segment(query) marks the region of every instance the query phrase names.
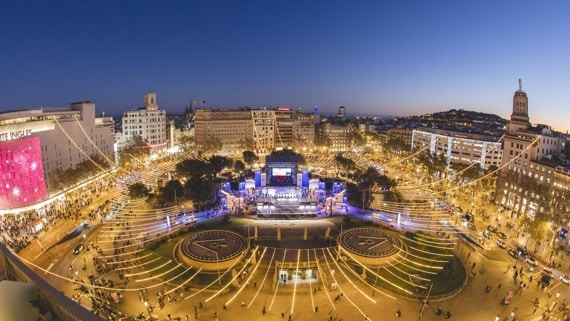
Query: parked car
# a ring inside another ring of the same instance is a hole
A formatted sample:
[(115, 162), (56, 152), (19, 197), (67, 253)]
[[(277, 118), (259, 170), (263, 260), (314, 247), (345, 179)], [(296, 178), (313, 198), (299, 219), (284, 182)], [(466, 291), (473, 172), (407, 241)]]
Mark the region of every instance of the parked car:
[(551, 275), (547, 275), (543, 274), (541, 278), (541, 283), (542, 281), (545, 285), (549, 286), (552, 285), (553, 282), (552, 277)]
[(476, 230), (476, 226), (473, 224), (475, 223), (469, 222), (467, 225), (469, 229), (474, 230)]
[(570, 277), (569, 277), (566, 275), (562, 274), (559, 279), (560, 279), (561, 282), (567, 285), (569, 285), (570, 283)]
[(504, 249), (506, 248), (506, 244), (505, 242), (501, 240), (497, 240), (497, 244), (500, 248)]
[(541, 273), (542, 275), (546, 275), (552, 277), (553, 273), (552, 270), (548, 269), (544, 268), (546, 269), (543, 269)]
[(508, 250), (508, 254), (514, 258), (517, 258), (517, 255), (515, 251), (516, 250), (510, 249)]
[(538, 263), (535, 259), (531, 257), (527, 257), (525, 260), (525, 262), (531, 265), (537, 266), (538, 264)]
[(494, 225), (489, 225), (487, 229), (491, 232), (494, 233), (497, 231), (497, 227), (493, 226)]
[(528, 255), (526, 248), (518, 246), (516, 250), (517, 254), (521, 257), (526, 258)]
[(500, 237), (502, 239), (507, 239), (506, 233), (505, 235), (503, 232), (498, 232), (496, 233), (498, 237)]
[(78, 244), (73, 250), (73, 254), (77, 255), (77, 254), (81, 253), (84, 249), (84, 244), (82, 243), (80, 244)]

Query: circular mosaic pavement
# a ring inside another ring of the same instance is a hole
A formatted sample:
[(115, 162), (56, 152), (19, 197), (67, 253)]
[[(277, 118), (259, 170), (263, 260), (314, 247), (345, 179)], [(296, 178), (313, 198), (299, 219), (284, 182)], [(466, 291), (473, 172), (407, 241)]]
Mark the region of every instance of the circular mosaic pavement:
[(248, 248), (247, 239), (242, 235), (231, 231), (221, 230), (210, 230), (195, 233), (185, 238), (179, 245), (177, 249), (177, 258), (182, 262), (189, 266), (197, 266), (207, 270), (227, 269), (233, 265), (235, 261), (241, 259), (246, 253)]
[(384, 261), (392, 257), (403, 249), (403, 244), (397, 234), (378, 228), (354, 228), (344, 231), (339, 237), (339, 241), (342, 248), (353, 256), (354, 256), (361, 262), (369, 264), (380, 264)]

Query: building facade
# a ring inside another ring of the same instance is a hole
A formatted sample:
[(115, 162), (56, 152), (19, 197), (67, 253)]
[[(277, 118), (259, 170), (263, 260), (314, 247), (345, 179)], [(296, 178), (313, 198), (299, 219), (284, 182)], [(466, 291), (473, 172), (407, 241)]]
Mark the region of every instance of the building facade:
[(96, 156), (107, 161), (107, 167), (114, 166), (114, 123), (112, 117), (95, 117), (95, 104), (90, 101), (72, 103), (70, 107), (56, 108), (43, 108), (0, 113), (0, 161), (1, 167), (0, 182), (0, 209), (13, 208), (30, 205), (46, 197), (53, 181), (57, 179), (59, 173), (76, 166)]
[(199, 109), (195, 111), (194, 126), (195, 130), (194, 137), (194, 148), (196, 153), (212, 152), (211, 147), (221, 145), (222, 152), (231, 153), (240, 153), (245, 150), (250, 150), (259, 155), (267, 155), (277, 148), (296, 148), (300, 146), (299, 141), (303, 141), (303, 146), (312, 146), (314, 138), (314, 115), (294, 111), (289, 108), (278, 108), (276, 109), (257, 109), (221, 110)]
[(568, 162), (564, 153), (567, 140), (561, 133), (552, 130), (548, 125), (531, 125), (528, 112), (528, 96), (522, 89), (522, 83), (519, 79), (519, 89), (514, 93), (511, 117), (507, 125), (507, 132), (503, 140), (503, 149), (502, 164), (496, 190), (495, 201), (519, 214), (524, 214), (534, 219), (536, 215), (541, 214), (556, 218), (563, 213), (559, 212), (568, 207), (566, 198), (568, 193), (569, 184), (568, 173)]
[(122, 120), (122, 144), (126, 144), (136, 136), (140, 137), (148, 144), (152, 151), (156, 151), (163, 152), (167, 147), (168, 137), (167, 133), (166, 110), (159, 110), (156, 100), (156, 93), (145, 93), (144, 100), (144, 107), (129, 111), (124, 112)]
[(426, 150), (433, 154), (442, 154), (446, 157), (448, 166), (452, 164), (461, 164), (470, 165), (477, 162), (480, 169), (487, 170), (491, 166), (499, 167), (502, 162), (502, 147), (498, 137), (478, 134), (458, 132), (424, 127), (418, 127), (412, 131), (412, 148), (415, 150)]
[(315, 139), (317, 142), (317, 148), (320, 148), (332, 153), (339, 153), (351, 151), (352, 147), (352, 126), (349, 124), (344, 125), (334, 124), (327, 122), (321, 122), (316, 129)]

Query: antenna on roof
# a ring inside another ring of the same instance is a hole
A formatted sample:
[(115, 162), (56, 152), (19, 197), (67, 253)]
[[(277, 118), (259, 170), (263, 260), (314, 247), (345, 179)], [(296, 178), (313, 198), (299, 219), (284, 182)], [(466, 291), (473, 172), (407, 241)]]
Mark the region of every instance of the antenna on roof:
[(522, 79), (519, 78), (518, 80), (519, 90), (520, 91), (522, 91)]

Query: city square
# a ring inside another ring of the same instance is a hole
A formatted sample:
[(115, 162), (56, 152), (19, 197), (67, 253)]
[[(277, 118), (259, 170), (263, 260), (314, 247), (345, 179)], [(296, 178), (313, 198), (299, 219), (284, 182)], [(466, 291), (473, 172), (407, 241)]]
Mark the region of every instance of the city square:
[(0, 321), (232, 321), (236, 320), (329, 321), (570, 321), (570, 109), (566, 107), (569, 63), (567, 58), (570, 2), (508, 2), (368, 1), (125, 1), (6, 2), (1, 12), (3, 48), (0, 109)]

